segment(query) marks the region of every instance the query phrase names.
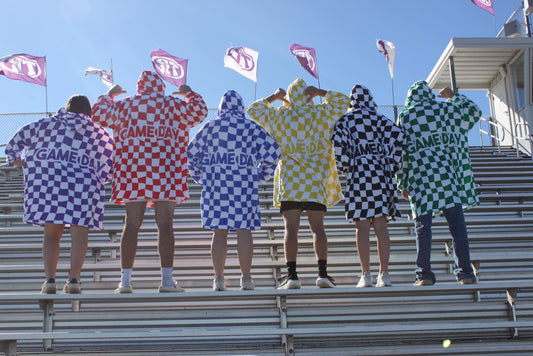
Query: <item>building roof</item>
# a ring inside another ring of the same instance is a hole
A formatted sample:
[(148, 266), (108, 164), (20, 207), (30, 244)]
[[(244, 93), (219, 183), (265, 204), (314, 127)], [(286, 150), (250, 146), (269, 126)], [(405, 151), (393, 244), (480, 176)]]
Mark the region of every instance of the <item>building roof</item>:
[(507, 38), (452, 38), (436, 64), (426, 80), (431, 88), (437, 90), (447, 86), (451, 87), (450, 68), (449, 58), (453, 56), (454, 62), (456, 82), (458, 89), (465, 90), (484, 90), (492, 88), (491, 83), (496, 77), (504, 65), (508, 63), (518, 54), (525, 49), (529, 48), (533, 48), (533, 38), (525, 37), (509, 37)]

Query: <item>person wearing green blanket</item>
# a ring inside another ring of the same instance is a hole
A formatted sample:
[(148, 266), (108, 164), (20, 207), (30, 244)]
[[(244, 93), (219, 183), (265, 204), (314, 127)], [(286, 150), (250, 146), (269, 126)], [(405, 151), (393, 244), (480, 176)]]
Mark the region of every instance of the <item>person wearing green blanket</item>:
[(404, 110), (399, 115), (397, 124), (404, 130), (406, 137), (402, 160), (402, 168), (397, 174), (397, 185), (404, 198), (409, 200), (415, 222), (417, 250), (415, 286), (432, 285), (437, 281), (431, 267), (431, 227), (433, 217), (444, 215), (448, 223), (453, 240), (455, 268), (454, 272), (457, 280), (461, 285), (475, 283), (476, 279), (471, 264), (468, 237), (463, 211), (477, 205), (478, 201), (468, 149), (468, 133), (481, 117), (481, 111), (477, 105), (465, 96), (456, 93), (448, 87), (441, 90), (439, 97), (447, 99), (439, 102), (425, 81), (417, 81), (409, 89)]

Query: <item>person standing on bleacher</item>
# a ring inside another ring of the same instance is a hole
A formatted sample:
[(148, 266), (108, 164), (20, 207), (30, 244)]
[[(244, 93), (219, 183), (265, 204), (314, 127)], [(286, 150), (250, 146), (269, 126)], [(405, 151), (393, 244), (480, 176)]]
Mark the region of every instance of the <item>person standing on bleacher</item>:
[(377, 112), (377, 108), (370, 90), (357, 83), (352, 89), (350, 106), (347, 113), (337, 121), (332, 137), (338, 171), (346, 175), (345, 200), (346, 219), (356, 225), (356, 242), (362, 273), (356, 287), (371, 287), (373, 283), (370, 268), (370, 252), (369, 233), (372, 226), (377, 237), (380, 268), (376, 283), (376, 287), (384, 287), (392, 285), (388, 271), (390, 251), (390, 241), (387, 222), (401, 216), (398, 206), (394, 176), (400, 167), (404, 136), (403, 131), (392, 121)]
[(112, 177), (113, 149), (113, 139), (102, 127), (91, 120), (91, 105), (88, 98), (82, 95), (74, 95), (68, 101), (65, 107), (60, 109), (54, 116), (47, 117), (28, 124), (19, 129), (6, 146), (5, 151), (9, 164), (24, 169), (25, 194), (24, 199), (24, 221), (34, 225), (44, 226), (43, 257), (46, 278), (41, 289), (42, 294), (55, 294), (57, 289), (56, 284), (56, 273), (60, 252), (60, 240), (66, 227), (70, 230), (71, 242), (69, 277), (63, 289), (64, 293), (81, 294), (80, 276), (88, 245), (88, 230), (93, 229), (102, 229), (105, 200), (105, 191), (104, 184), (110, 182)]
[(211, 251), (215, 276), (213, 282), (213, 291), (226, 291), (224, 271), (227, 254), (227, 238), (229, 230), (237, 232), (237, 249), (241, 271), (240, 290), (254, 290), (254, 283), (250, 273), (253, 256), (253, 246), (252, 231), (261, 226), (261, 221), (258, 190), (260, 181), (266, 181), (272, 177), (276, 168), (280, 154), (276, 141), (258, 124), (246, 117), (244, 104), (242, 98), (236, 91), (230, 90), (223, 95), (219, 105), (217, 118), (205, 124), (188, 145), (189, 171), (194, 180), (203, 186), (201, 203), (203, 227), (213, 230)]
[(398, 189), (402, 192), (402, 196), (410, 201), (415, 224), (417, 242), (416, 277), (415, 286), (433, 285), (436, 281), (435, 274), (431, 271), (431, 234), (432, 217), (444, 215), (448, 223), (453, 240), (453, 248), (455, 260), (455, 273), (458, 284), (474, 284), (476, 280), (471, 264), (467, 231), (463, 211), (477, 205), (478, 201), (468, 149), (468, 133), (481, 117), (481, 112), (478, 106), (464, 95), (457, 94), (448, 87), (441, 90), (439, 96), (449, 101), (436, 101), (434, 94), (425, 81), (417, 81), (409, 89), (404, 110), (399, 114), (398, 124), (406, 133), (406, 143), (404, 147), (402, 170), (397, 174)]
[[(287, 92), (281, 88), (266, 98), (255, 101), (248, 109), (248, 113), (252, 119), (262, 125), (276, 140), (282, 153), (274, 178), (274, 205), (279, 208), (285, 223), (284, 249), (288, 275), (283, 278), (278, 289), (297, 289), (301, 287), (296, 268), (296, 262), (298, 250), (298, 233), (302, 211), (306, 210), (313, 237), (315, 255), (318, 265), (318, 277), (315, 284), (320, 288), (331, 288), (335, 286), (334, 279), (327, 274), (327, 259), (328, 253), (327, 238), (324, 226), (324, 218), (328, 207), (335, 205), (343, 197), (331, 141), (331, 134), (336, 121), (344, 113), (349, 103), (348, 97), (342, 93), (320, 89), (306, 84), (302, 79), (298, 78), (288, 88)], [(316, 105), (312, 101), (315, 96), (323, 97), (324, 102)], [(271, 107), (272, 102), (282, 101), (282, 106)]]
[(126, 92), (118, 85), (111, 88), (106, 95), (101, 95), (93, 107), (93, 120), (113, 130), (115, 138), (115, 153), (113, 187), (111, 201), (117, 204), (125, 204), (126, 208), (125, 222), (121, 238), (121, 281), (114, 293), (132, 293), (131, 275), (135, 258), (139, 231), (143, 220), (146, 207), (154, 205), (158, 233), (158, 248), (161, 266), (161, 284), (158, 292), (180, 292), (184, 291), (173, 278), (174, 246), (173, 220), (175, 204), (188, 200), (187, 171), (187, 154), (188, 132), (191, 127), (201, 122), (207, 115), (206, 105), (202, 97), (193, 91), (186, 85), (181, 85), (177, 94), (185, 96), (185, 101), (165, 94), (165, 86), (161, 78), (153, 71), (142, 71), (137, 83), (137, 94), (115, 102), (114, 97)]

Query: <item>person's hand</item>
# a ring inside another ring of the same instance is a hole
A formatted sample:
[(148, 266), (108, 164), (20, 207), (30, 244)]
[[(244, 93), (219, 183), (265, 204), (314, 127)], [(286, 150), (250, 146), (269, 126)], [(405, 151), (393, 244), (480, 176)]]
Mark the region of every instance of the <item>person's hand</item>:
[(407, 190), (402, 190), (402, 196), (404, 199), (409, 200), (409, 195)]
[(174, 92), (171, 94), (176, 95), (185, 95), (192, 91), (192, 90), (188, 85), (182, 84), (184, 85), (180, 85), (178, 89), (178, 92)]
[(289, 104), (289, 102), (285, 99), (286, 93), (285, 89), (279, 88), (273, 94), (266, 98), (266, 100), (270, 103), (275, 102), (273, 101), (279, 100), (283, 101), (285, 103)]
[(305, 89), (304, 94), (307, 98), (307, 101), (310, 102), (312, 101), (314, 97), (319, 96), (325, 96), (326, 92), (325, 90), (319, 89), (313, 86), (309, 86)]
[(438, 97), (443, 98), (449, 99), (453, 97), (455, 94), (453, 90), (449, 87), (444, 87), (439, 93)]
[(16, 167), (22, 168), (24, 163), (24, 160), (21, 160), (17, 159), (12, 162), (12, 164), (15, 168)]
[(107, 94), (114, 98), (115, 97), (119, 95), (124, 94), (127, 92), (121, 88), (123, 87), (119, 86), (121, 85), (116, 84), (108, 90)]

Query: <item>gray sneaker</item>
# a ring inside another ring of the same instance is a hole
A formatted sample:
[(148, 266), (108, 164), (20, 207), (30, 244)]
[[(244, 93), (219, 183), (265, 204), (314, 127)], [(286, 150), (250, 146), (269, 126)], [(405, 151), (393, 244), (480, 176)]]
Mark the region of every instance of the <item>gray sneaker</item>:
[(226, 291), (225, 279), (223, 277), (217, 276), (216, 276), (213, 281), (213, 291)]
[(49, 278), (49, 279), (45, 281), (42, 285), (41, 292), (41, 294), (56, 294), (57, 289), (56, 285), (55, 280), (54, 278)]
[(67, 281), (65, 285), (64, 286), (63, 291), (67, 294), (79, 294), (81, 293), (81, 289), (80, 285), (81, 283), (77, 281), (78, 280), (74, 278), (72, 279)]
[(243, 290), (253, 290), (255, 289), (254, 282), (251, 276), (242, 276), (240, 282), (240, 289)]

